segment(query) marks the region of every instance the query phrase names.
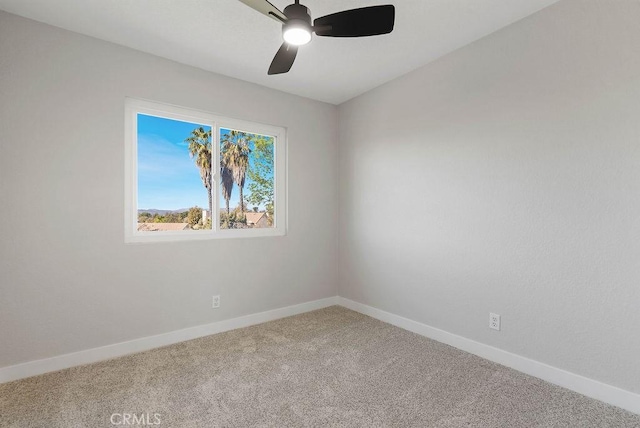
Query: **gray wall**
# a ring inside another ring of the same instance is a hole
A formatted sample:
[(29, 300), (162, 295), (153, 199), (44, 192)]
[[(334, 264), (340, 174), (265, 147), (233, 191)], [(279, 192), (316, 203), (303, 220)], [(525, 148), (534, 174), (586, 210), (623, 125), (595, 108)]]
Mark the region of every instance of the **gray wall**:
[[(221, 76), (0, 12), (0, 196), (2, 203), (0, 233), (0, 367), (165, 332), (336, 295), (336, 223), (337, 213), (336, 150), (336, 107)], [(221, 115), (288, 127), (289, 147), (289, 228), (287, 237), (130, 245), (124, 245), (124, 96), (149, 99), (213, 112)], [(211, 310), (211, 295), (222, 295), (222, 308)]]
[[(612, 1), (565, 0), (414, 72), (348, 102), (339, 108), (340, 249), (339, 266), (340, 295), (432, 326), (635, 392), (640, 392), (640, 82), (640, 2), (629, 0)], [(488, 330), (488, 312), (502, 314), (503, 331)]]

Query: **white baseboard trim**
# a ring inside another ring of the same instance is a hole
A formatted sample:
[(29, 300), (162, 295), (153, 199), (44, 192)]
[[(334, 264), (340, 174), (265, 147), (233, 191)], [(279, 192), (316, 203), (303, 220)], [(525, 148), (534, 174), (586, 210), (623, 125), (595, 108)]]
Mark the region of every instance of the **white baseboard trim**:
[(469, 339), (345, 298), (337, 296), (221, 321), (105, 346), (0, 368), (0, 384), (11, 381), (144, 351), (218, 333), (254, 325), (335, 305), (340, 305), (404, 329), (441, 342), (470, 353), (590, 397), (635, 413), (640, 414), (640, 395), (515, 354)]
[(92, 363), (173, 344), (214, 334), (254, 325), (331, 306), (336, 305), (338, 300), (337, 296), (253, 314), (161, 334), (100, 347), (0, 368), (0, 383), (3, 383), (81, 365)]
[(635, 393), (582, 376), (515, 354), (420, 323), (343, 297), (338, 297), (338, 304), (347, 308), (372, 317), (384, 322), (449, 345), (464, 351), (503, 365), (581, 394), (624, 409), (634, 413), (640, 414), (640, 395)]

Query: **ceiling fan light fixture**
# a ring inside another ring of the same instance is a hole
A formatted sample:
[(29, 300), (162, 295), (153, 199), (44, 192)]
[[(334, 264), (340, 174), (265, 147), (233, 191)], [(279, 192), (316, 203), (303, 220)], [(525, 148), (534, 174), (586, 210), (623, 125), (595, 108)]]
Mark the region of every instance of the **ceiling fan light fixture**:
[(239, 0), (257, 11), (283, 24), (282, 28), (284, 41), (274, 57), (268, 70), (268, 75), (282, 74), (289, 72), (296, 58), (299, 46), (304, 45), (310, 42), (314, 32), (317, 36), (336, 37), (363, 37), (387, 34), (393, 31), (395, 19), (395, 7), (391, 5), (383, 5), (364, 7), (338, 12), (315, 19), (312, 24), (311, 16), (308, 8), (296, 0), (281, 12), (268, 0)]
[(283, 37), (284, 41), (292, 45), (298, 46), (306, 44), (310, 42), (312, 37), (310, 28), (308, 24), (302, 21), (291, 20), (284, 25), (283, 30)]

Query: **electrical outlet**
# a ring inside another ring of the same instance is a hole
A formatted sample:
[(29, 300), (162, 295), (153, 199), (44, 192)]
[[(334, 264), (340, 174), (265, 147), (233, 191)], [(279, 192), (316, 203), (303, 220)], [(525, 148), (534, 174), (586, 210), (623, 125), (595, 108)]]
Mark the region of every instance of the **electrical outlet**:
[(219, 308), (220, 306), (220, 296), (218, 295), (214, 295), (212, 301), (212, 308)]
[(489, 328), (500, 331), (500, 323), (501, 325), (500, 319), (500, 315), (492, 313), (490, 313), (489, 322)]

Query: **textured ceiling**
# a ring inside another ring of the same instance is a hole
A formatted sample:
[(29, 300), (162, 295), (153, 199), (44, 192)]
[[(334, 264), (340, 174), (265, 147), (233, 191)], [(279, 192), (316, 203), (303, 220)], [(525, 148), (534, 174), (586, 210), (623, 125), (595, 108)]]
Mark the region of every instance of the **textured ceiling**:
[[(396, 23), (394, 32), (388, 35), (356, 39), (336, 39), (315, 36), (310, 44), (301, 48), (291, 73), (267, 77), (267, 69), (282, 40), (280, 24), (234, 0), (0, 0), (0, 9), (15, 14), (174, 60), (179, 62), (295, 94), (335, 104), (341, 103), (381, 84), (413, 70), (543, 8), (558, 0), (305, 0), (301, 2), (309, 7), (313, 18), (351, 8), (390, 3), (396, 5)], [(281, 9), (291, 2), (286, 0), (270, 0)]]

